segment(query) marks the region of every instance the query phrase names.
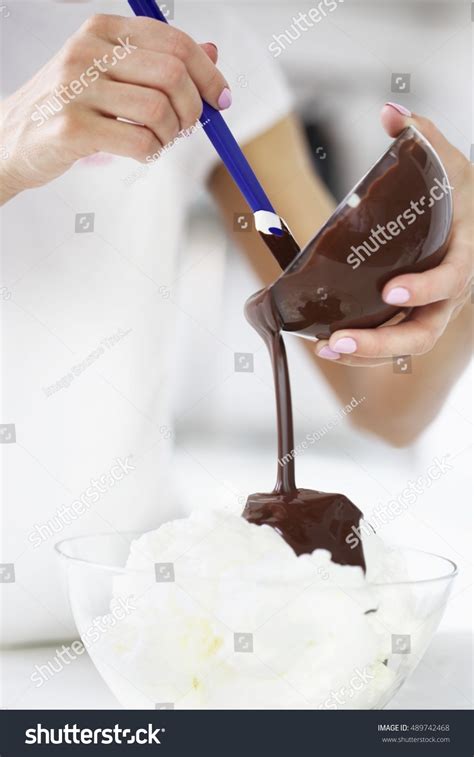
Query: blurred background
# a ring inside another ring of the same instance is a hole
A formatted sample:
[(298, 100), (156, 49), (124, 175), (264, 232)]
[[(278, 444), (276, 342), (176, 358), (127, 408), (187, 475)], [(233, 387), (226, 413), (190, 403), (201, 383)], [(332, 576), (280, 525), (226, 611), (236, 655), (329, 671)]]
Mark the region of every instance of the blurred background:
[[(339, 201), (372, 165), (391, 142), (379, 124), (379, 110), (386, 101), (395, 101), (432, 119), (454, 145), (473, 160), (472, 62), (473, 3), (462, 0), (340, 0), (338, 7), (313, 28), (303, 33), (277, 56), (305, 128), (314, 165)], [(464, 707), (472, 705), (471, 674), (467, 661), (472, 660), (472, 371), (466, 371), (446, 400), (442, 413), (417, 443), (408, 449), (393, 449), (376, 439), (353, 430), (347, 418), (340, 419), (340, 405), (304, 353), (296, 338), (287, 337), (295, 413), (296, 445), (309, 433), (320, 432), (320, 440), (296, 458), (299, 485), (329, 491), (344, 491), (363, 511), (369, 522), (376, 508), (396, 499), (411, 481), (423, 476), (428, 480), (415, 504), (380, 530), (382, 538), (442, 554), (457, 562), (461, 571), (434, 648), (420, 666), (417, 686), (403, 688), (404, 700), (394, 700), (393, 707)], [(174, 363), (168, 367), (174, 383), (174, 425), (163, 433), (172, 435), (175, 448), (174, 463), (180, 498), (188, 509), (198, 504), (194, 498), (241, 512), (248, 492), (271, 490), (275, 477), (275, 408), (270, 362), (261, 341), (244, 319), (243, 303), (260, 285), (227, 236), (206, 192), (197, 192), (181, 254), (179, 275), (169, 285), (180, 316)], [(293, 16), (317, 6), (317, 2), (257, 0), (226, 3), (218, 2), (246, 18), (265, 49), (291, 26)], [(90, 706), (80, 679), (86, 668), (79, 668), (79, 686), (69, 686), (67, 704), (60, 697), (60, 684), (52, 683), (40, 696), (32, 690), (23, 696), (21, 707)], [(5, 655), (3, 662), (5, 675), (9, 677), (8, 702), (21, 694), (31, 669), (43, 653), (33, 650), (18, 657)], [(246, 69), (225, 71), (232, 87), (251, 90), (256, 73)], [(187, 4), (200, 4), (198, 0), (178, 0), (162, 4), (172, 12), (175, 24), (181, 26), (180, 13)], [(435, 459), (447, 461), (447, 471), (430, 483), (426, 474)], [(93, 677), (96, 706), (116, 706)], [(26, 77), (22, 68), (13, 73), (13, 87)], [(124, 13), (124, 2), (116, 2), (111, 12)], [(430, 375), (426, 375), (426, 392), (433, 391)]]
[[(379, 124), (379, 111), (384, 101), (395, 101), (432, 119), (465, 155), (472, 153), (472, 40), (471, 3), (424, 0), (346, 1), (316, 27), (303, 33), (278, 56), (305, 126), (314, 163), (339, 201), (387, 147), (389, 140)], [(175, 409), (178, 481), (197, 481), (208, 496), (238, 509), (248, 492), (271, 489), (274, 481), (275, 455), (274, 399), (270, 363), (261, 341), (244, 319), (241, 306), (260, 284), (229, 242), (205, 194), (198, 198), (183, 253), (175, 297), (180, 303), (179, 363), (187, 368), (176, 373)], [(421, 494), (415, 506), (385, 527), (382, 537), (447, 555), (464, 567), (458, 586), (459, 592), (444, 623), (468, 628), (471, 622), (472, 544), (472, 513), (470, 470), (472, 430), (471, 401), (472, 374), (468, 370), (447, 399), (442, 413), (415, 446), (408, 449), (392, 449), (377, 439), (355, 432), (346, 418), (297, 459), (299, 484), (324, 490), (344, 490), (369, 518), (374, 509), (399, 495), (409, 482), (424, 474), (434, 458), (449, 455), (453, 468)], [(295, 337), (287, 336), (295, 408), (296, 444), (307, 434), (320, 430), (341, 410), (337, 401), (316, 373)], [(265, 46), (291, 26), (292, 16), (305, 9), (300, 2), (258, 2), (229, 4), (252, 19), (252, 24)], [(251, 354), (254, 372), (234, 372), (234, 353)], [(232, 71), (231, 86), (252, 87), (252, 71)], [(405, 75), (396, 86), (393, 74)], [(425, 376), (426, 390), (430, 392), (430, 376)], [(182, 497), (188, 496), (188, 487), (184, 484)], [(179, 4), (174, 19), (179, 25)]]

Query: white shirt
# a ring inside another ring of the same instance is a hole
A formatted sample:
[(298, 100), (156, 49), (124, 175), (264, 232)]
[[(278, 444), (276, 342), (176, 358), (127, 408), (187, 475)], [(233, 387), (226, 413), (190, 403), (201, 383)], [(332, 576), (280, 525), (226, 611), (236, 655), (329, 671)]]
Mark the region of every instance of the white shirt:
[[(167, 471), (172, 450), (170, 391), (175, 308), (171, 296), (187, 213), (217, 158), (202, 131), (183, 140), (147, 170), (132, 160), (103, 155), (80, 161), (66, 174), (45, 187), (23, 193), (2, 208), (2, 265), (0, 302), (3, 326), (2, 410), (0, 424), (10, 424), (3, 432), (5, 439), (15, 426), (16, 442), (1, 445), (4, 472), (1, 564), (15, 564), (15, 583), (3, 586), (2, 642), (10, 644), (34, 640), (56, 640), (75, 633), (60, 586), (60, 568), (53, 548), (56, 541), (85, 533), (149, 529), (177, 512)], [(239, 142), (243, 144), (289, 113), (290, 97), (267, 49), (220, 3), (178, 3), (174, 23), (200, 41), (214, 41), (219, 48), (219, 65), (233, 89), (234, 106), (224, 115)], [(3, 96), (8, 95), (33, 75), (51, 57), (88, 16), (97, 11), (130, 15), (126, 2), (57, 3), (46, 1), (8, 0), (9, 16), (3, 19)]]

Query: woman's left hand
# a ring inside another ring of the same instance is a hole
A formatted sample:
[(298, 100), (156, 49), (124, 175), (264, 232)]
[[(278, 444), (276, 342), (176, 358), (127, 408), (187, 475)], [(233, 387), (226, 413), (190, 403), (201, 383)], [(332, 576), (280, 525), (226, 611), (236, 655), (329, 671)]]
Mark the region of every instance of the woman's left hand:
[(334, 333), (329, 340), (318, 340), (315, 353), (320, 357), (341, 364), (366, 367), (390, 363), (395, 356), (422, 355), (433, 349), (448, 325), (459, 313), (471, 296), (474, 225), (473, 200), (474, 178), (473, 167), (461, 152), (450, 144), (432, 122), (417, 115), (411, 115), (401, 106), (387, 104), (382, 111), (382, 122), (387, 132), (395, 138), (408, 125), (414, 125), (428, 140), (439, 154), (448, 174), (449, 181), (453, 189), (454, 211), (453, 231), (448, 252), (442, 263), (434, 269), (423, 273), (402, 275), (394, 278), (383, 288), (382, 297), (386, 303), (414, 309), (409, 317), (399, 323), (394, 322), (375, 329), (345, 329)]

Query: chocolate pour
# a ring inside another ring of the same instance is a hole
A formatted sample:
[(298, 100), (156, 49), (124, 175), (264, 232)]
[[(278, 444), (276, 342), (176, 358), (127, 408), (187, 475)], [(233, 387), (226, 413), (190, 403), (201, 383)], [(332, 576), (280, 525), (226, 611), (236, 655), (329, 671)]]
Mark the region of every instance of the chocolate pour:
[(269, 351), (272, 363), (276, 398), (278, 438), (278, 450), (277, 481), (273, 492), (253, 494), (248, 498), (243, 515), (249, 522), (259, 525), (269, 525), (276, 529), (297, 555), (311, 553), (318, 548), (328, 550), (332, 555), (333, 561), (345, 565), (359, 565), (365, 572), (365, 561), (361, 542), (353, 549), (346, 541), (346, 537), (359, 526), (362, 513), (348, 498), (341, 494), (333, 494), (297, 488), (295, 475), (294, 438), (291, 391), (286, 349), (268, 289), (263, 289), (246, 302), (245, 313), (247, 318), (264, 340)]
[[(265, 341), (272, 361), (277, 409), (278, 451), (277, 482), (273, 492), (253, 494), (248, 499), (243, 515), (251, 523), (273, 526), (298, 555), (313, 552), (317, 547), (331, 551), (333, 561), (345, 565), (359, 565), (366, 571), (362, 543), (353, 536), (350, 546), (345, 539), (359, 526), (362, 512), (344, 495), (297, 488), (295, 476), (294, 441), (290, 381), (285, 347), (281, 331), (288, 331), (311, 337), (326, 338), (336, 330), (344, 328), (373, 328), (392, 318), (400, 309), (385, 304), (380, 296), (386, 282), (396, 274), (424, 271), (439, 264), (445, 255), (449, 241), (451, 218), (447, 208), (450, 198), (445, 196), (429, 204), (430, 190), (445, 177), (439, 165), (417, 140), (404, 133), (402, 142), (358, 186), (355, 206), (348, 203), (335, 214), (301, 252), (286, 226), (282, 236), (260, 235), (286, 273), (270, 286), (258, 292), (247, 301), (245, 311), (247, 319)], [(405, 228), (390, 240), (384, 239), (377, 250), (362, 253), (363, 259), (355, 269), (347, 256), (356, 249), (362, 250), (374, 227), (383, 226), (401, 218), (406, 220)], [(427, 202), (415, 222), (410, 225), (403, 213), (424, 196)]]

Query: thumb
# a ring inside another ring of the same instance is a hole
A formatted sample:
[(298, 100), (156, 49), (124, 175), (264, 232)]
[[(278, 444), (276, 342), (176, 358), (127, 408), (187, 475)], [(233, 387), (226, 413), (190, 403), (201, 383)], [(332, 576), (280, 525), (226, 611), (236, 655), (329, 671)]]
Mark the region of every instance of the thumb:
[(464, 167), (466, 160), (463, 154), (454, 147), (445, 137), (432, 121), (417, 114), (412, 113), (402, 105), (395, 103), (388, 102), (384, 106), (381, 112), (381, 121), (385, 130), (390, 136), (395, 137), (399, 135), (402, 130), (409, 126), (413, 126), (419, 130), (422, 134), (430, 143), (438, 154), (449, 173), (455, 173), (459, 170)]
[(200, 46), (214, 64), (216, 64), (218, 57), (218, 49), (215, 44), (211, 42), (207, 42), (200, 45)]

